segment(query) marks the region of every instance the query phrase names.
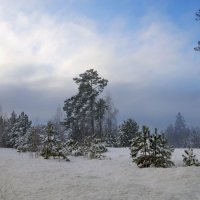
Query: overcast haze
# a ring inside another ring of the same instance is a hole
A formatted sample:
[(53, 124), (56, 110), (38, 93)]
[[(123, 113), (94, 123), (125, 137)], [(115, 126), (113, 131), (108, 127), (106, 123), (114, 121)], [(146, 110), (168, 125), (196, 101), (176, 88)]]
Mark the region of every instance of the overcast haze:
[(10, 113), (13, 109), (17, 112), (25, 111), (32, 120), (46, 121), (54, 115), (58, 105), (63, 106), (64, 100), (77, 92), (77, 88), (72, 79), (87, 70), (92, 68), (98, 71), (100, 76), (109, 80), (105, 93), (110, 93), (119, 111), (119, 121), (131, 117), (142, 124), (163, 129), (170, 123), (174, 121), (176, 113), (181, 111), (189, 125), (200, 125), (200, 53), (193, 50), (200, 38), (200, 21), (195, 21), (195, 14), (200, 8), (199, 0), (184, 1), (180, 0), (122, 0), (60, 0), (56, 1), (50, 0), (0, 0), (0, 102), (4, 112)]

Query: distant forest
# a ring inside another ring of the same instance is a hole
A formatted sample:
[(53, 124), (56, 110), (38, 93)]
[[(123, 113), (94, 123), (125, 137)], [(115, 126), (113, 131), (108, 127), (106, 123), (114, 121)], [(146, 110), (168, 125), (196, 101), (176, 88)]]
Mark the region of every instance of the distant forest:
[[(49, 121), (48, 124), (38, 125), (33, 125), (29, 119), (28, 115), (22, 112), (18, 115), (13, 111), (9, 117), (6, 113), (0, 112), (0, 147), (7, 147), (21, 149), (32, 148), (32, 150), (36, 150), (43, 142), (43, 140), (48, 133), (49, 127), (53, 129), (60, 141), (66, 141), (70, 139), (80, 144), (84, 142), (86, 138), (91, 137), (98, 139), (105, 143), (106, 146), (117, 147), (130, 147), (130, 141), (140, 133), (142, 129), (138, 124), (135, 119), (125, 119), (119, 126), (117, 122), (117, 117), (118, 111), (113, 102), (112, 98), (108, 95), (103, 99), (101, 94), (108, 83), (108, 80), (101, 78), (95, 70), (89, 69), (72, 80), (77, 84), (78, 90), (76, 95), (68, 98), (64, 101), (63, 110), (66, 116), (62, 117), (62, 110), (58, 108), (56, 115), (53, 120)], [(200, 127), (188, 127), (181, 113), (179, 112), (176, 117), (174, 124), (170, 124), (161, 134), (166, 137), (170, 145), (176, 148), (185, 148), (189, 146), (195, 148), (200, 148)]]

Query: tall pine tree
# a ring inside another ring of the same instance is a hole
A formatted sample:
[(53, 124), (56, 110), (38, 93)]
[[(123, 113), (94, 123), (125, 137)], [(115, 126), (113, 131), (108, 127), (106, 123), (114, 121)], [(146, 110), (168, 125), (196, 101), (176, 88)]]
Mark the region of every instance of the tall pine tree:
[(64, 123), (66, 127), (66, 128), (70, 133), (72, 138), (77, 141), (81, 141), (83, 140), (85, 136), (94, 135), (97, 133), (95, 129), (95, 124), (97, 117), (96, 112), (95, 105), (97, 102), (99, 94), (102, 92), (108, 81), (107, 80), (102, 78), (98, 75), (97, 71), (91, 69), (89, 70), (88, 70), (84, 73), (79, 75), (79, 77), (73, 79), (78, 86), (78, 94), (73, 96), (65, 101), (64, 106), (63, 108), (66, 113), (66, 118), (64, 119)]

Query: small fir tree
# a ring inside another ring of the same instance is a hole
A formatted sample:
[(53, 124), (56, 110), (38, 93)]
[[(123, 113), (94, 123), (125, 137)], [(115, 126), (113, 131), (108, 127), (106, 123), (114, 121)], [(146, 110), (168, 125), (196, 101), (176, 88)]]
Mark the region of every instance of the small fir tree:
[(48, 122), (46, 129), (45, 128), (46, 134), (43, 139), (42, 144), (43, 146), (41, 155), (46, 159), (50, 159), (48, 158), (53, 157), (55, 158), (57, 157), (59, 158), (61, 157), (67, 161), (69, 161), (69, 160), (66, 154), (65, 155), (66, 151), (64, 151), (64, 146), (58, 138), (58, 135), (51, 122)]
[(119, 138), (120, 146), (125, 147), (130, 147), (131, 143), (131, 140), (135, 137), (137, 136), (139, 128), (138, 124), (133, 119), (129, 119), (125, 121), (124, 121), (121, 126), (120, 129), (120, 133)]
[(189, 147), (188, 149), (183, 152), (185, 152), (185, 156), (184, 154), (182, 155), (184, 164), (187, 166), (200, 166), (200, 164), (198, 160), (197, 158), (196, 160), (196, 155), (194, 155), (193, 150), (193, 149)]
[(9, 139), (8, 130), (9, 122), (8, 124), (8, 119), (5, 115), (1, 114), (3, 115), (0, 115), (0, 146), (3, 147), (7, 147), (7, 143)]
[(134, 161), (137, 165), (137, 166), (142, 168), (145, 167), (150, 167), (151, 163), (150, 145), (149, 136), (148, 137), (149, 132), (148, 127), (144, 126), (143, 125), (142, 132), (139, 136), (136, 136), (136, 137), (132, 139), (131, 146), (131, 155), (133, 159), (133, 163)]
[(40, 147), (41, 143), (41, 137), (36, 128), (35, 127), (31, 127), (27, 132), (27, 151), (34, 152), (39, 152)]
[(43, 146), (41, 155), (46, 159), (48, 159), (52, 156), (53, 152), (53, 149), (55, 145), (55, 138), (54, 140), (55, 131), (51, 122), (48, 122), (46, 129), (45, 127), (46, 134), (43, 139), (42, 144)]
[(168, 146), (166, 138), (163, 137), (165, 136), (157, 135), (157, 130), (156, 128), (155, 134), (151, 135), (147, 127), (143, 126), (143, 132), (138, 136), (132, 140), (131, 149), (131, 155), (133, 158), (133, 162), (135, 162), (136, 163), (138, 167), (161, 167), (165, 168), (166, 167), (170, 167), (174, 165), (174, 163), (170, 160), (173, 149), (171, 146)]
[(103, 141), (105, 142), (105, 146), (108, 147), (118, 147), (118, 142), (117, 144), (118, 140), (117, 142), (117, 136), (115, 135), (108, 134), (103, 137)]
[(65, 155), (77, 156), (81, 156), (83, 155), (80, 147), (77, 142), (76, 143), (73, 139), (69, 139), (64, 143), (63, 144), (63, 151)]
[(101, 154), (107, 151), (107, 149), (103, 142), (102, 144), (102, 142), (101, 139), (97, 138), (94, 136), (89, 136), (85, 138), (83, 143), (81, 147), (81, 150), (83, 154), (84, 155), (90, 158), (91, 159), (102, 159), (104, 156)]
[[(27, 132), (28, 130), (31, 126), (32, 122), (28, 120), (28, 115), (26, 115), (23, 111), (18, 117), (13, 125), (12, 124), (12, 129), (10, 131), (10, 136), (9, 145), (12, 147), (17, 148), (20, 152), (21, 150), (19, 149), (23, 149), (24, 148), (22, 147), (27, 145)], [(14, 115), (15, 114), (11, 115), (13, 122), (14, 120)]]
[(169, 147), (167, 140), (164, 136), (165, 135), (158, 135), (157, 132), (157, 128), (155, 131), (155, 134), (151, 135), (149, 141), (150, 141), (151, 157), (152, 161), (151, 159), (152, 164), (151, 165), (155, 167), (162, 167), (164, 168), (174, 166), (174, 164), (171, 160), (171, 157), (172, 153), (174, 150), (170, 145)]
[(101, 154), (107, 151), (107, 149), (103, 143), (102, 143), (100, 139), (94, 139), (93, 142), (92, 142), (89, 150), (89, 154), (88, 154), (91, 159), (102, 159), (104, 156)]

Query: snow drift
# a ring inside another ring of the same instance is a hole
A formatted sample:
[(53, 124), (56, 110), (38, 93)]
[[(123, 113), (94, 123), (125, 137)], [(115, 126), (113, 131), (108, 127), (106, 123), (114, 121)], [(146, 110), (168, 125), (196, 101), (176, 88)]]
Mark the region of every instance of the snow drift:
[[(180, 200), (196, 200), (200, 199), (200, 168), (196, 167), (184, 167), (182, 163), (182, 157), (183, 149), (176, 149), (171, 160), (175, 161), (176, 167), (164, 169), (162, 168), (152, 168), (140, 169), (133, 163), (130, 156), (130, 152), (128, 148), (109, 148), (106, 154), (106, 159), (102, 160), (91, 160), (81, 157), (70, 157), (71, 162), (66, 162), (63, 160), (45, 160), (40, 157), (36, 157), (31, 153), (19, 153), (12, 149), (8, 149), (0, 148), (0, 200)], [(198, 159), (200, 158), (200, 150), (193, 150)]]

